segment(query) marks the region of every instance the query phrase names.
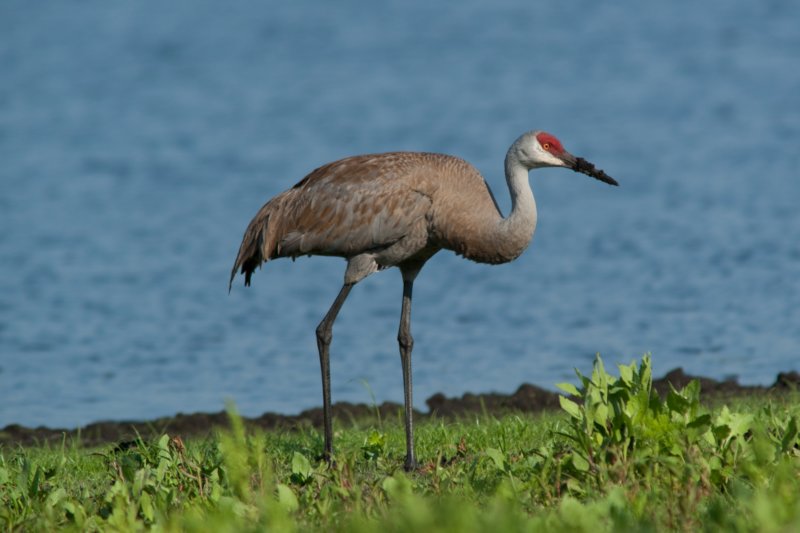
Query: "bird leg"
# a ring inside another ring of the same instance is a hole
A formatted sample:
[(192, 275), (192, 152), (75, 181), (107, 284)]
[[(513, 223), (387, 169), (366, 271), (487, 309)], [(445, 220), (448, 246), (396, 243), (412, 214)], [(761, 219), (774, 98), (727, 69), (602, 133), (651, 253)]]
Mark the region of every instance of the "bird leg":
[(329, 349), (331, 343), (333, 324), (354, 283), (345, 283), (325, 316), (316, 329), (316, 335), (321, 367), (323, 396), (324, 440), (324, 451), (323, 456), (326, 461), (330, 462), (332, 458), (332, 424), (330, 382)]
[(417, 468), (417, 464), (414, 451), (413, 428), (413, 409), (412, 386), (411, 357), (414, 342), (410, 328), (410, 319), (413, 284), (413, 278), (408, 280), (404, 274), (404, 283), (401, 316), (398, 334), (398, 338), (403, 374), (406, 440), (407, 452), (404, 465), (405, 471), (411, 471)]

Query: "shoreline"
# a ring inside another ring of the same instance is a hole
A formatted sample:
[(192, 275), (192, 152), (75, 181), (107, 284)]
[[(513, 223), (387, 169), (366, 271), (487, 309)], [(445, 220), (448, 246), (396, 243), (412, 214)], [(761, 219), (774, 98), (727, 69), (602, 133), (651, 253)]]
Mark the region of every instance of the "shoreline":
[[(0, 430), (0, 448), (10, 446), (31, 446), (51, 444), (78, 439), (82, 447), (90, 447), (114, 443), (120, 445), (140, 437), (146, 439), (166, 433), (184, 438), (208, 436), (215, 428), (229, 428), (227, 412), (221, 411), (214, 413), (179, 414), (145, 421), (99, 421), (73, 429), (40, 427), (31, 428), (16, 424), (10, 424)], [(524, 382), (514, 393), (466, 393), (460, 397), (449, 398), (438, 392), (425, 401), (429, 412), (414, 411), (415, 418), (420, 421), (435, 418), (451, 419), (476, 414), (536, 413), (559, 408), (558, 394)], [(754, 395), (779, 394), (800, 389), (800, 373), (793, 371), (779, 373), (771, 386), (754, 386), (740, 385), (736, 379), (720, 381), (701, 376), (688, 375), (679, 367), (652, 381), (653, 387), (662, 398), (666, 395), (671, 385), (678, 390), (694, 379), (700, 380), (702, 399), (722, 399)], [(268, 412), (256, 417), (241, 417), (247, 427), (264, 429), (293, 428), (311, 426), (322, 427), (322, 407), (305, 410), (294, 416)], [(358, 420), (378, 415), (383, 419), (396, 416), (403, 406), (393, 402), (385, 402), (379, 405), (355, 404), (347, 402), (333, 403), (333, 417), (342, 420)]]

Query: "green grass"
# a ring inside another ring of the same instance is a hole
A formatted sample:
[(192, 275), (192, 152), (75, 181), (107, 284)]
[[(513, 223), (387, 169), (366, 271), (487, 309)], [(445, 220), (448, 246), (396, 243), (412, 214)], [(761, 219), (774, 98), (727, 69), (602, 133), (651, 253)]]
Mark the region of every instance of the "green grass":
[(562, 385), (573, 399), (564, 398), (562, 414), (494, 417), (485, 414), (458, 422), (430, 421), (418, 426), (415, 439), (422, 470), (409, 474), (403, 473), (404, 438), (401, 420), (355, 422), (335, 426), (336, 463), (332, 467), (316, 459), (322, 448), (321, 434), (314, 429), (247, 433), (234, 414), (232, 430), (208, 439), (185, 442), (168, 435), (119, 451), (110, 446), (89, 451), (69, 441), (52, 448), (0, 448), (0, 527), (9, 530), (154, 530), (239, 531), (261, 530), (420, 531), (795, 531), (800, 530), (800, 404), (797, 393), (773, 398), (750, 398), (708, 408), (700, 402), (700, 389), (694, 384), (659, 399), (651, 389), (649, 357), (639, 363), (618, 367), (618, 378), (606, 372), (599, 357), (590, 376), (579, 376), (578, 386)]

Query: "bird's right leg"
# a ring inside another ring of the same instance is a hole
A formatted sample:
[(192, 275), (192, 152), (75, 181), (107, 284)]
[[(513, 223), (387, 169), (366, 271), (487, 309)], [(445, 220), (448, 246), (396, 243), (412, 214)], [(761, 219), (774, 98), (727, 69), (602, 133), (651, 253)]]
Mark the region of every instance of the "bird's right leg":
[(333, 303), (329, 310), (316, 329), (316, 335), (321, 367), (323, 396), (324, 440), (324, 460), (330, 461), (332, 457), (332, 430), (329, 355), (329, 348), (331, 343), (333, 324), (354, 283), (345, 283)]
[(404, 466), (405, 471), (412, 471), (418, 468), (414, 450), (413, 421), (412, 379), (411, 358), (414, 342), (411, 332), (410, 321), (413, 286), (414, 279), (419, 272), (419, 268), (414, 269), (403, 269), (402, 272), (404, 284), (400, 324), (398, 334), (398, 340), (400, 351), (403, 375), (406, 441), (407, 451)]

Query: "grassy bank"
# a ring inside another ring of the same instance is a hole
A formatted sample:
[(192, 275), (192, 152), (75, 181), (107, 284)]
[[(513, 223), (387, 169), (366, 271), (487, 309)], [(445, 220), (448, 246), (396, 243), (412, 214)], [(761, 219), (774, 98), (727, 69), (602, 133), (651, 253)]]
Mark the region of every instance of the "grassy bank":
[(404, 439), (400, 417), (336, 425), (336, 463), (332, 467), (315, 459), (322, 448), (321, 435), (314, 429), (247, 434), (234, 417), (233, 430), (208, 439), (187, 441), (166, 434), (157, 440), (86, 450), (73, 441), (49, 448), (6, 448), (0, 450), (0, 527), (9, 530), (51, 530), (59, 527), (86, 530), (242, 530), (443, 531), (535, 531), (672, 530), (781, 531), (800, 530), (800, 404), (796, 393), (774, 398), (742, 399), (726, 405), (702, 405), (698, 386), (692, 385), (659, 398), (652, 392), (649, 359), (618, 368), (613, 378), (598, 359), (591, 375), (563, 388), (573, 399), (563, 398), (561, 414), (533, 416), (479, 416), (457, 422), (426, 422), (417, 428), (417, 447), (422, 470), (409, 474), (403, 473)]

